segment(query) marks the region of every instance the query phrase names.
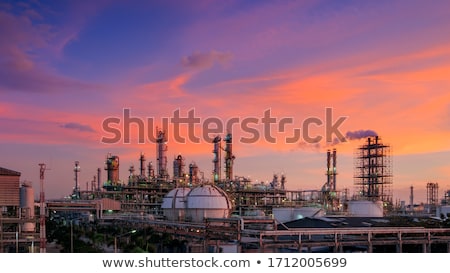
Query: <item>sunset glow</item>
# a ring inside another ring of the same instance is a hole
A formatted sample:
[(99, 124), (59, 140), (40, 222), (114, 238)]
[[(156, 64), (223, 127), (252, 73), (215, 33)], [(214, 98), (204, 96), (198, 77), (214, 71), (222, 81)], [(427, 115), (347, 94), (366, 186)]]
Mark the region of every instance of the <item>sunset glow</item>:
[[(286, 173), (288, 189), (319, 189), (325, 181), (326, 149), (337, 148), (338, 188), (353, 188), (353, 152), (365, 139), (349, 140), (343, 143), (326, 142), (324, 126), (311, 125), (311, 136), (325, 136), (319, 143), (307, 143), (303, 140), (286, 144), (285, 139), (308, 118), (317, 117), (325, 122), (327, 107), (333, 110), (333, 121), (346, 117), (339, 129), (343, 134), (360, 130), (373, 130), (393, 149), (393, 200), (409, 200), (409, 186), (414, 186), (416, 202), (426, 202), (426, 182), (439, 183), (439, 198), (450, 188), (450, 2), (446, 1), (206, 1), (35, 1), (3, 1), (0, 5), (0, 140), (0, 166), (21, 172), (21, 179), (31, 181), (37, 187), (39, 179), (39, 162), (47, 163), (46, 195), (50, 198), (59, 198), (70, 193), (73, 186), (73, 164), (77, 159), (81, 165), (80, 181), (90, 181), (98, 168), (103, 168), (108, 151), (121, 158), (121, 179), (126, 181), (131, 163), (137, 166), (140, 153), (144, 152), (148, 160), (155, 160), (155, 143), (138, 143), (138, 127), (130, 126), (131, 143), (101, 144), (102, 137), (111, 136), (101, 127), (104, 120), (113, 116), (123, 120), (123, 109), (130, 109), (131, 116), (145, 120), (153, 118), (156, 126), (162, 126), (162, 117), (171, 118), (177, 109), (184, 118), (192, 108), (202, 121), (212, 117), (222, 120), (253, 118), (261, 120), (268, 108), (275, 119), (292, 118), (293, 123), (285, 125), (285, 132), (277, 132), (278, 123), (271, 125), (276, 144), (262, 138), (264, 127), (261, 122), (249, 126), (261, 133), (258, 141), (247, 145), (238, 139), (251, 136), (236, 125), (233, 129), (236, 175), (248, 176), (255, 182), (271, 180), (273, 173)], [(212, 171), (212, 144), (202, 140), (203, 128), (199, 125), (194, 129), (201, 142), (177, 143), (169, 133), (169, 162), (180, 153), (190, 162), (195, 161), (207, 177)], [(181, 126), (181, 133), (186, 136), (187, 128)]]

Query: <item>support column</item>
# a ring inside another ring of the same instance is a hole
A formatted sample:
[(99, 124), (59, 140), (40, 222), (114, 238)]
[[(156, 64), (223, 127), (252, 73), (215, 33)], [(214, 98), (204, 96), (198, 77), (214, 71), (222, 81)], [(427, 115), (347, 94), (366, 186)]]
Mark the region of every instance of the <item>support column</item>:
[[(299, 234), (298, 237), (298, 250), (300, 254), (302, 251), (302, 241), (301, 236), (303, 235)], [(450, 244), (449, 242), (449, 246), (450, 248)]]
[(427, 244), (425, 243), (422, 244), (423, 253), (427, 253)]
[(400, 231), (398, 234), (398, 242), (396, 246), (396, 252), (398, 253), (402, 253), (402, 235)]
[(336, 232), (334, 235), (334, 243), (333, 252), (336, 253), (340, 250), (338, 250), (339, 248), (338, 235)]

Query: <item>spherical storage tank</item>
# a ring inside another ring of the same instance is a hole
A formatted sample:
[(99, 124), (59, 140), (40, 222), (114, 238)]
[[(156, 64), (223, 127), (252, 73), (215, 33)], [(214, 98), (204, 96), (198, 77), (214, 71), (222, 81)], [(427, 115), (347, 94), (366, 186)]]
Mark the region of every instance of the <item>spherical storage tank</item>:
[(194, 188), (176, 188), (170, 191), (163, 199), (161, 207), (167, 220), (172, 221), (183, 221), (202, 222), (206, 218), (228, 218), (230, 214), (232, 206), (226, 193), (221, 189), (215, 186), (209, 185), (202, 185)]
[(192, 189), (187, 195), (187, 207), (186, 214), (187, 220), (195, 222), (202, 222), (206, 218), (228, 218), (230, 214), (232, 206), (230, 201), (226, 193), (221, 189), (215, 186), (209, 185), (203, 185)]
[(191, 189), (189, 188), (175, 188), (168, 193), (163, 199), (161, 206), (163, 210), (164, 215), (168, 221), (180, 221), (185, 219), (185, 215), (187, 206), (187, 196)]

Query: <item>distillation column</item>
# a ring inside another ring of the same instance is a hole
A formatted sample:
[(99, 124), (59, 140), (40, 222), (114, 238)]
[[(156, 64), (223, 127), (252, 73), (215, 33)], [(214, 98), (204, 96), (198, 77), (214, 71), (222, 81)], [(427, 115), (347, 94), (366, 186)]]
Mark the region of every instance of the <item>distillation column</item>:
[(225, 142), (225, 178), (227, 181), (231, 181), (233, 178), (233, 162), (235, 158), (232, 151), (232, 136), (229, 132), (229, 134), (227, 134), (224, 140)]
[(146, 161), (145, 157), (143, 153), (142, 152), (139, 159), (140, 163), (140, 178), (145, 177), (145, 161)]
[(174, 160), (173, 163), (173, 179), (176, 180), (177, 183), (181, 183), (184, 182), (185, 176), (185, 161), (181, 154), (180, 156), (179, 154)]
[(214, 145), (213, 154), (214, 154), (213, 165), (214, 163), (213, 174), (213, 179), (215, 183), (219, 182), (221, 179), (221, 140), (220, 136), (216, 136), (213, 141)]
[(79, 199), (80, 195), (79, 194), (79, 187), (78, 178), (78, 174), (80, 171), (79, 161), (75, 161), (74, 174), (75, 186), (73, 192), (74, 195), (76, 199)]
[(199, 169), (196, 163), (194, 162), (192, 162), (189, 166), (189, 186), (192, 186), (198, 184), (199, 180)]
[(158, 132), (157, 145), (157, 163), (158, 167), (157, 169), (158, 173), (158, 178), (161, 179), (166, 180), (168, 179), (167, 160), (167, 142), (165, 134), (162, 130)]
[(114, 156), (110, 154), (107, 155), (105, 170), (107, 171), (107, 182), (112, 185), (116, 185), (119, 181), (119, 158), (118, 156)]

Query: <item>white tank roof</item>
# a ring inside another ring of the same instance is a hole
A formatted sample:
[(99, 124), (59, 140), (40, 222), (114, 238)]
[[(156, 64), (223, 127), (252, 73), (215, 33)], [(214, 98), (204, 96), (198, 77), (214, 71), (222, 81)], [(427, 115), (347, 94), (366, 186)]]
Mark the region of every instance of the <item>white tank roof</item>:
[(380, 201), (355, 200), (357, 201), (350, 201), (348, 204), (348, 211), (350, 215), (350, 216), (367, 217), (383, 217), (383, 203), (384, 202)]
[(161, 208), (166, 209), (182, 209), (186, 208), (186, 197), (189, 193), (192, 190), (189, 188), (176, 188), (172, 190), (163, 198), (163, 201), (161, 205)]
[(187, 209), (229, 209), (232, 207), (228, 197), (226, 193), (221, 189), (215, 186), (209, 185), (202, 185), (191, 190), (187, 195)]

